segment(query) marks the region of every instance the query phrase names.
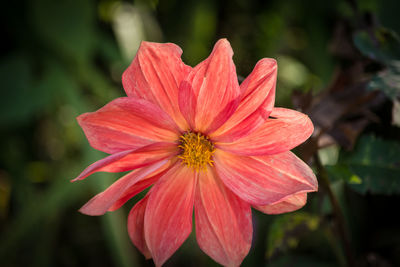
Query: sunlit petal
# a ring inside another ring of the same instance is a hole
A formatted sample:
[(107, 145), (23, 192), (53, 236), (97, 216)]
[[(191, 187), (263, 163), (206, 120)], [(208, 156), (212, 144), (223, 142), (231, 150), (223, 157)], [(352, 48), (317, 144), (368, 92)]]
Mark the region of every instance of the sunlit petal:
[(264, 156), (252, 157), (240, 156), (217, 150), (215, 158), (215, 165), (218, 174), (225, 185), (245, 201), (254, 205), (264, 205), (273, 204), (291, 195), (302, 192), (309, 192), (317, 190), (317, 181), (311, 169), (291, 152), (284, 152), (279, 154)]
[(231, 116), (238, 106), (240, 94), (240, 88), (237, 79), (235, 66), (232, 59), (233, 53), (232, 49), (229, 43), (226, 39), (221, 39), (216, 43), (210, 56), (205, 60), (196, 66), (181, 83), (179, 95), (179, 106), (182, 113), (189, 123), (193, 131), (200, 132), (207, 134), (215, 130), (220, 126)]
[(142, 179), (129, 186), (127, 186), (123, 188), (123, 192), (118, 199), (118, 200), (115, 201), (113, 205), (108, 208), (108, 211), (114, 211), (118, 209), (122, 206), (129, 200), (136, 195), (156, 182), (174, 165), (176, 161), (174, 161), (168, 160), (168, 162)]
[(207, 170), (199, 173), (199, 179), (195, 199), (195, 214), (196, 236), (199, 245), (202, 250), (217, 262), (225, 266), (239, 266), (248, 252), (251, 246), (252, 234), (252, 222), (250, 205), (239, 198), (223, 185), (212, 169)]
[(172, 157), (178, 153), (178, 151), (175, 144), (170, 143), (156, 143), (134, 150), (130, 150), (116, 153), (96, 162), (92, 164), (88, 167), (76, 178), (71, 181), (81, 180), (96, 172), (121, 172), (133, 170), (139, 168), (150, 165), (162, 160), (167, 159)]
[(147, 259), (151, 259), (151, 254), (148, 248), (145, 240), (144, 231), (144, 221), (145, 211), (147, 206), (148, 196), (146, 196), (136, 204), (131, 210), (128, 216), (127, 225), (129, 236), (132, 242)]
[(312, 122), (307, 115), (293, 110), (281, 108), (274, 108), (268, 120), (255, 131), (248, 135), (231, 143), (218, 143), (218, 147), (226, 151), (228, 151), (242, 155), (268, 155), (275, 154), (290, 150), (302, 143), (310, 137), (314, 129)]
[(80, 125), (84, 131), (92, 147), (107, 153), (114, 153), (137, 148), (157, 142), (168, 141), (175, 141), (179, 135), (178, 128), (172, 119), (162, 110), (157, 106), (147, 101), (134, 98), (125, 97), (114, 100), (97, 111), (80, 115), (77, 119)]
[(180, 113), (178, 103), (178, 89), (182, 80), (192, 68), (183, 63), (181, 59), (182, 50), (177, 45), (170, 43), (163, 43), (165, 44), (146, 42), (142, 42), (135, 58), (132, 63), (123, 74), (122, 79), (124, 88), (128, 96), (145, 99), (160, 106), (163, 110), (171, 116), (183, 131), (187, 128), (187, 124)]
[(178, 162), (175, 166), (170, 169), (154, 186), (149, 193), (149, 199), (147, 205), (144, 223), (144, 229), (146, 242), (156, 265), (161, 266), (181, 245), (185, 241), (192, 229), (192, 219), (194, 196), (195, 188), (197, 180), (197, 173), (191, 169), (183, 166)]
[[(147, 181), (151, 179), (145, 179), (148, 175), (158, 171), (160, 169), (165, 169), (164, 166), (168, 166), (167, 162), (168, 161), (164, 160), (143, 168), (134, 171), (122, 177), (115, 182), (105, 190), (94, 197), (85, 204), (80, 210), (80, 212), (89, 215), (101, 215), (105, 213), (123, 197), (127, 187), (128, 188), (135, 187), (136, 191), (135, 193), (138, 193), (151, 184), (143, 183), (143, 181)], [(129, 196), (133, 198), (133, 194)], [(144, 185), (148, 185), (145, 188)]]
[(265, 58), (258, 62), (250, 75), (244, 80), (240, 86), (242, 93), (240, 104), (234, 114), (215, 132), (210, 135), (213, 140), (223, 142), (231, 142), (245, 136), (255, 130), (259, 126), (263, 124), (267, 119), (273, 108), (275, 99), (275, 91), (277, 71), (277, 65), (275, 59)]
[(291, 195), (285, 198), (281, 201), (274, 204), (261, 206), (255, 206), (253, 207), (260, 211), (267, 214), (278, 214), (290, 212), (295, 211), (301, 208), (306, 204), (307, 200), (307, 193), (300, 193), (292, 195)]

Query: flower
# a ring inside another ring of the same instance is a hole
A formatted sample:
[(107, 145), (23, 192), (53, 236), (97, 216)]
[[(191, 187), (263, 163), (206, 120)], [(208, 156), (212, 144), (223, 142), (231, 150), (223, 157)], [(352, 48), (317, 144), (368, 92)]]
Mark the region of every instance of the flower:
[(252, 239), (252, 207), (268, 214), (275, 214), (293, 211), (305, 205), (308, 192), (317, 191), (318, 184), (312, 170), (289, 150), (303, 142), (313, 133), (313, 124), (307, 116), (294, 110), (274, 107), (277, 66), (275, 59), (264, 58), (259, 61), (252, 72), (239, 86), (234, 63), (232, 47), (225, 38), (216, 43), (210, 56), (192, 69), (181, 61), (182, 50), (174, 44), (142, 42), (135, 58), (123, 75), (122, 80), (127, 96), (115, 99), (97, 111), (80, 115), (78, 120), (92, 147), (111, 155), (90, 165), (74, 181), (83, 179), (96, 172), (131, 172), (119, 179), (103, 192), (97, 195), (80, 209), (83, 214), (98, 215), (118, 209), (128, 200), (146, 188), (153, 185), (144, 198), (133, 207), (128, 216), (128, 231), (133, 244), (148, 258), (152, 258), (157, 266), (161, 266), (181, 245), (192, 231), (192, 216), (194, 211), (197, 242), (202, 250), (218, 263), (227, 266), (239, 266), (249, 251)]

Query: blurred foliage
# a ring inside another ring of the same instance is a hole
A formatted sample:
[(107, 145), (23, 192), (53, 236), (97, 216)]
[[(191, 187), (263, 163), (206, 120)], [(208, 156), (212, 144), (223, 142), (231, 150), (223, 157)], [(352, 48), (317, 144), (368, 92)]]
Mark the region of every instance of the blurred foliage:
[(368, 85), (369, 89), (377, 89), (381, 90), (394, 101), (400, 94), (400, 40), (396, 33), (385, 29), (378, 29), (375, 34), (369, 35), (367, 31), (358, 32), (354, 37), (354, 42), (358, 49), (365, 55), (386, 65), (386, 69), (374, 76), (372, 78)]
[(399, 46), (400, 42), (399, 38), (395, 32), (382, 28), (381, 28), (372, 34), (370, 34), (366, 31), (360, 31), (354, 35), (354, 42), (357, 48), (366, 56), (386, 64), (390, 64), (392, 61), (400, 59), (400, 48)]
[(318, 227), (319, 223), (319, 217), (317, 216), (302, 212), (298, 212), (296, 213), (286, 214), (279, 217), (272, 223), (269, 229), (268, 242), (268, 248), (266, 254), (267, 258), (271, 258), (277, 250), (285, 251), (290, 248), (295, 249), (298, 245), (299, 241), (299, 237), (304, 236), (307, 232), (311, 231), (315, 231)]
[(364, 136), (359, 141), (355, 149), (350, 153), (343, 152), (336, 165), (331, 166), (328, 169), (331, 175), (345, 180), (351, 184), (351, 188), (358, 192), (365, 194), (369, 192), (373, 194), (389, 194), (400, 193), (400, 143), (381, 139), (371, 136)]
[[(194, 66), (208, 55), (217, 39), (227, 37), (235, 52), (234, 59), (239, 77), (246, 77), (258, 60), (264, 57), (278, 58), (277, 106), (293, 106), (309, 114), (316, 127), (315, 136), (302, 148), (298, 148), (299, 155), (309, 163), (318, 155), (329, 174), (331, 189), (343, 212), (357, 266), (400, 266), (400, 221), (393, 216), (400, 202), (399, 166), (400, 110), (400, 48), (399, 43), (400, 21), (396, 12), (400, 7), (397, 0), (320, 1), (236, 0), (171, 0), (167, 1), (73, 0), (22, 0), (3, 3), (3, 13), (0, 19), (3, 39), (0, 61), (0, 148), (0, 266), (152, 266), (151, 262), (144, 259), (130, 242), (126, 230), (126, 214), (138, 198), (131, 200), (120, 210), (101, 217), (82, 216), (77, 211), (90, 197), (107, 187), (118, 175), (97, 173), (83, 182), (71, 184), (70, 180), (89, 164), (104, 156), (90, 147), (75, 120), (76, 115), (98, 109), (112, 99), (124, 95), (120, 77), (134, 56), (141, 40), (172, 42), (182, 46), (184, 62)], [(290, 214), (270, 216), (254, 212), (254, 244), (242, 266), (331, 266), (346, 265), (344, 247), (337, 230), (339, 222), (325, 190), (321, 189), (318, 194), (311, 194), (305, 209)], [(165, 266), (219, 266), (197, 248), (194, 232)]]

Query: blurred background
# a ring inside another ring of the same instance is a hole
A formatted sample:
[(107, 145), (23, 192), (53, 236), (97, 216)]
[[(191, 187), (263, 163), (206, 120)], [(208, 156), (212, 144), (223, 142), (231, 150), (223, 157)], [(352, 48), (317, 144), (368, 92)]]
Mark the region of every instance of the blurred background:
[[(98, 109), (114, 98), (125, 95), (121, 83), (121, 74), (132, 60), (141, 41), (172, 42), (183, 48), (183, 60), (192, 67), (208, 56), (217, 39), (227, 37), (235, 52), (234, 59), (240, 80), (248, 75), (258, 60), (264, 57), (277, 58), (278, 65), (277, 105), (297, 109), (310, 115), (316, 128), (313, 138), (294, 151), (314, 168), (321, 186), (319, 192), (310, 194), (306, 207), (294, 213), (271, 216), (254, 211), (254, 235), (252, 248), (242, 266), (400, 266), (400, 129), (400, 48), (399, 44), (400, 22), (398, 14), (400, 4), (398, 0), (277, 1), (251, 0), (166, 0), (162, 1), (76, 0), (21, 0), (2, 2), (0, 77), (0, 266), (153, 266), (152, 261), (146, 261), (130, 242), (126, 231), (126, 218), (130, 209), (143, 195), (136, 197), (119, 210), (100, 217), (84, 216), (77, 211), (83, 204), (122, 175), (98, 173), (81, 182), (69, 183), (88, 165), (106, 155), (90, 147), (75, 119), (77, 115)], [(193, 234), (164, 266), (219, 266), (199, 250)]]

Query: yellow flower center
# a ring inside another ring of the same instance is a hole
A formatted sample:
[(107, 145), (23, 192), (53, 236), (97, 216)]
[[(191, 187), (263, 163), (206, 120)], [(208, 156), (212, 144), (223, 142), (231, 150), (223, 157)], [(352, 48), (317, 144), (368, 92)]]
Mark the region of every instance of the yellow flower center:
[(205, 170), (207, 165), (213, 166), (212, 154), (214, 153), (215, 149), (213, 144), (208, 137), (203, 135), (200, 133), (194, 133), (189, 131), (180, 136), (179, 144), (180, 142), (179, 148), (181, 148), (181, 153), (178, 157), (182, 159), (183, 163), (197, 171), (201, 170)]

